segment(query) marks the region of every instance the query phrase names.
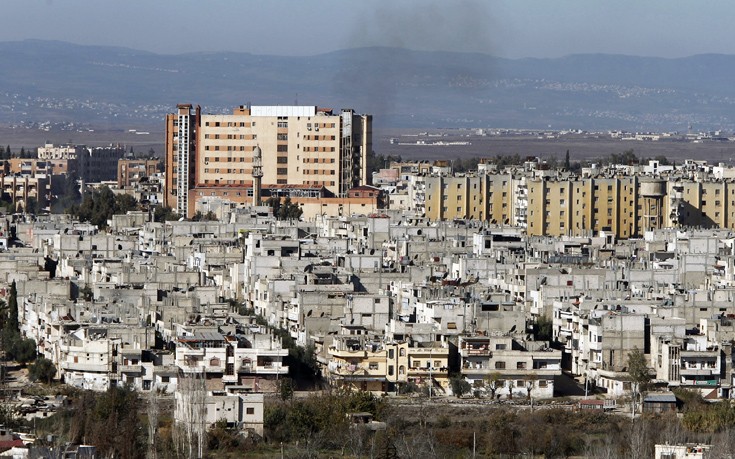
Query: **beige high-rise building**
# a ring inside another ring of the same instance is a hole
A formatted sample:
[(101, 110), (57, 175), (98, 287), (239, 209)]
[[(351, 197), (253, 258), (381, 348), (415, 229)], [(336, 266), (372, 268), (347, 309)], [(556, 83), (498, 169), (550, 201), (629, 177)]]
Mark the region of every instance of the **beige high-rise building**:
[(548, 179), (540, 180), (532, 180), (528, 182), (528, 226), (527, 231), (529, 235), (545, 235), (560, 236), (565, 235), (582, 236), (604, 231), (616, 234), (619, 238), (629, 238), (637, 233), (637, 196), (638, 180), (634, 176), (620, 178), (592, 178), (565, 180)]
[(339, 112), (314, 106), (240, 106), (230, 115), (202, 114), (200, 108), (187, 104), (180, 104), (177, 113), (166, 115), (166, 204), (182, 215), (191, 216), (198, 198), (215, 196), (241, 203), (251, 202), (253, 193), (252, 167), (254, 151), (257, 145), (262, 150), (262, 185), (305, 185), (324, 188), (338, 197), (347, 197), (348, 190), (367, 183), (367, 156), (372, 147), (372, 116), (356, 114), (352, 109), (344, 109)]
[(501, 224), (515, 224), (515, 214), (513, 185), (514, 179), (510, 174), (494, 175), (479, 174), (475, 175), (452, 176), (448, 175), (434, 175), (425, 177), (426, 216), (433, 220), (470, 219), (485, 221)]

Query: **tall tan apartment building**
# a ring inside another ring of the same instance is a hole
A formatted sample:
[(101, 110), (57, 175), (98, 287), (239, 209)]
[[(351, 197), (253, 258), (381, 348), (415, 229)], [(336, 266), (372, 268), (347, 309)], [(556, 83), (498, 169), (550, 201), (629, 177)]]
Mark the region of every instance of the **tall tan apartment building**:
[(347, 197), (348, 190), (367, 183), (367, 156), (372, 148), (372, 117), (346, 109), (337, 112), (312, 106), (240, 106), (230, 115), (202, 114), (200, 107), (180, 103), (177, 112), (166, 116), (166, 170), (165, 203), (181, 215), (192, 216), (197, 199), (214, 196), (240, 203), (251, 203), (253, 192), (252, 168), (254, 150), (257, 145), (262, 151), (262, 185), (307, 185), (311, 187), (322, 187), (338, 197)]
[(735, 183), (727, 181), (697, 181), (689, 179), (667, 179), (636, 176), (571, 178), (567, 180), (555, 178), (517, 178), (509, 174), (487, 175), (480, 174), (467, 176), (426, 176), (426, 216), (433, 220), (471, 219), (525, 227), (528, 235), (571, 236), (588, 236), (604, 230), (621, 238), (641, 237), (646, 231), (668, 227), (714, 227), (735, 229)]
[(513, 199), (518, 195), (513, 190), (520, 180), (515, 180), (511, 174), (501, 174), (495, 175), (480, 174), (456, 176), (434, 175), (425, 177), (426, 216), (433, 220), (472, 219), (502, 224), (518, 225), (518, 213)]

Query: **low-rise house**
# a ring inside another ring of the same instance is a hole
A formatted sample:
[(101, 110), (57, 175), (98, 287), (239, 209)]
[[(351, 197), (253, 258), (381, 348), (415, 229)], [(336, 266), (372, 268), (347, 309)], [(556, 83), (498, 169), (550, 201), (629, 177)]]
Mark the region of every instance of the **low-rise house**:
[(284, 364), (284, 359), (288, 354), (288, 350), (283, 348), (280, 340), (261, 327), (248, 325), (234, 329), (225, 334), (221, 333), (218, 327), (191, 327), (176, 340), (176, 365), (184, 375), (203, 374), (207, 376), (210, 386), (222, 388), (226, 385), (236, 385), (250, 387), (259, 392), (272, 392), (276, 390), (276, 378), (288, 375), (288, 366)]
[(551, 398), (554, 394), (554, 379), (561, 375), (561, 351), (551, 349), (546, 342), (529, 341), (508, 336), (475, 336), (460, 336), (458, 345), (461, 362), (461, 370), (465, 379), (479, 394), (509, 397), (518, 396), (540, 398)]

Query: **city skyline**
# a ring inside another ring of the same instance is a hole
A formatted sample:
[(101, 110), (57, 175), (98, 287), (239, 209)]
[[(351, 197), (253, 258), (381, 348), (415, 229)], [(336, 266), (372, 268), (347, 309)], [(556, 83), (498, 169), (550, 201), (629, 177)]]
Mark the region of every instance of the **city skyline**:
[(224, 0), (213, 3), (204, 16), (198, 2), (165, 0), (153, 3), (136, 0), (126, 2), (69, 0), (62, 2), (50, 0), (34, 2), (11, 0), (3, 4), (5, 17), (10, 19), (0, 31), (0, 42), (32, 39), (57, 40), (87, 45), (121, 46), (164, 54), (225, 51), (277, 55), (315, 55), (343, 49), (371, 46), (388, 46), (420, 50), (471, 52), (510, 58), (552, 58), (571, 54), (600, 53), (674, 58), (706, 53), (735, 54), (735, 45), (730, 38), (728, 18), (735, 12), (735, 4), (723, 1), (708, 2), (708, 8), (684, 1), (642, 3), (629, 1), (602, 4), (568, 0), (550, 3), (538, 0), (523, 2), (499, 1), (484, 2), (469, 0), (450, 2), (404, 0), (395, 4), (381, 0), (364, 4), (321, 1), (298, 2), (291, 0), (276, 3)]

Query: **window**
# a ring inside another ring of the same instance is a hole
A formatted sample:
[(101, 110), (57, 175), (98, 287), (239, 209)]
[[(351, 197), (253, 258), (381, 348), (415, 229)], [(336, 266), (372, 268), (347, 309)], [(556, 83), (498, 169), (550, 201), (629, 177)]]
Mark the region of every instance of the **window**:
[(517, 362), (517, 364), (516, 368), (519, 369), (526, 369), (526, 362)]
[(501, 361), (496, 361), (495, 364), (495, 369), (505, 369), (506, 367), (505, 362)]
[(246, 414), (249, 415), (254, 415), (255, 413), (255, 411), (253, 407), (247, 407), (246, 410)]

